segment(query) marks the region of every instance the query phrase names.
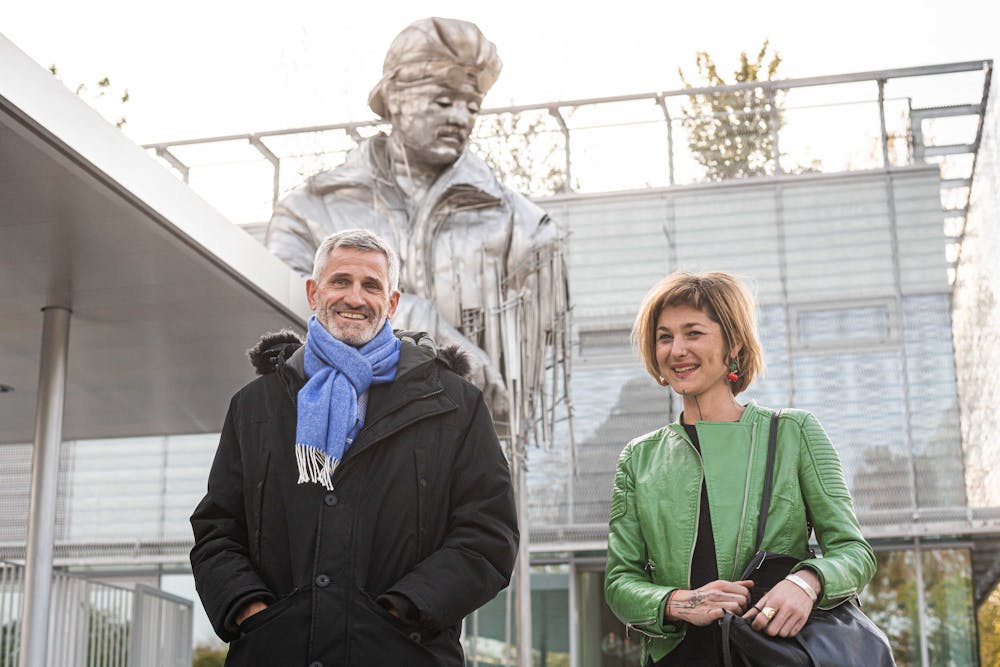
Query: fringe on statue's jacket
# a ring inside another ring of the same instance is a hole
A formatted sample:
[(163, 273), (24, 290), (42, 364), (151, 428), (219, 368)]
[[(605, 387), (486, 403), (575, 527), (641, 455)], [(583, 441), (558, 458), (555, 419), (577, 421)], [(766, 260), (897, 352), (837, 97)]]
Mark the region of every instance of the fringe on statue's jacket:
[[(451, 368), (462, 359), (446, 360), (427, 339), (403, 337), (396, 380), (371, 387), (364, 426), (333, 475), (332, 493), (317, 484), (299, 484), (294, 451), (297, 392), (305, 382), (301, 342), (288, 335), (264, 338), (250, 354), (260, 376), (233, 395), (209, 478), (207, 494), (191, 516), (195, 539), (191, 562), (199, 595), (219, 637), (231, 643), (226, 665), (265, 667), (320, 665), (465, 665), (458, 637), (462, 618), (491, 599), (508, 584), (517, 548), (518, 533), (509, 469), (480, 392)], [(258, 598), (270, 605), (237, 628), (233, 618), (243, 605)], [(379, 598), (411, 603), (402, 620), (392, 616), (378, 603)]]

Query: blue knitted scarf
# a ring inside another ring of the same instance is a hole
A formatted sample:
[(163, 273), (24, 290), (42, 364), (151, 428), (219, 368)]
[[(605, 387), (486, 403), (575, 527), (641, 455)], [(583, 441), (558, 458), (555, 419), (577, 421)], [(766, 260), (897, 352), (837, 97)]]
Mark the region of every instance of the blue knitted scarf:
[(374, 338), (359, 348), (343, 343), (332, 336), (313, 315), (309, 321), (305, 349), (304, 366), (307, 382), (298, 393), (295, 451), (299, 474), (298, 483), (317, 482), (332, 491), (332, 474), (362, 425), (359, 418), (358, 399), (371, 385), (389, 382), (395, 379), (401, 342), (394, 335), (388, 320)]

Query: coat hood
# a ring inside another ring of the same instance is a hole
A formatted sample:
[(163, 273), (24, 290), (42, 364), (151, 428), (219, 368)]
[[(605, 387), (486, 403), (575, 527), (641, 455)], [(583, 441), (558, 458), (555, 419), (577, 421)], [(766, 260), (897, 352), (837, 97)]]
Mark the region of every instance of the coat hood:
[[(279, 364), (289, 360), (292, 355), (304, 345), (304, 339), (297, 333), (289, 329), (283, 329), (278, 331), (265, 333), (254, 346), (246, 351), (257, 376), (265, 375), (274, 372)], [(432, 338), (425, 333), (402, 330), (394, 330), (395, 335), (402, 341), (411, 343), (423, 350), (427, 358), (434, 358), (457, 374), (467, 379), (472, 366), (467, 356), (456, 344), (439, 349)]]

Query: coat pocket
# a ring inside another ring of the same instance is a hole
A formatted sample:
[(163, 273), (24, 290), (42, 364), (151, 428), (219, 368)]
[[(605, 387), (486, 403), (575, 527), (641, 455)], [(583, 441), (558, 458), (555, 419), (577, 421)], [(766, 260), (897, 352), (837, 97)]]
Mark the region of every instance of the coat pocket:
[(354, 617), (351, 630), (351, 664), (366, 665), (406, 665), (410, 667), (429, 667), (440, 664), (435, 656), (424, 644), (420, 627), (413, 625), (393, 616), (384, 608), (366, 591), (360, 590), (354, 596)]
[(247, 619), (239, 627), (242, 636), (230, 643), (228, 656), (225, 664), (229, 667), (257, 667), (305, 664), (307, 660), (307, 647), (311, 617), (309, 588), (294, 592)]
[(263, 610), (251, 616), (243, 621), (239, 628), (242, 634), (248, 634), (285, 613), (295, 604), (295, 599), (304, 591), (298, 590), (276, 601)]

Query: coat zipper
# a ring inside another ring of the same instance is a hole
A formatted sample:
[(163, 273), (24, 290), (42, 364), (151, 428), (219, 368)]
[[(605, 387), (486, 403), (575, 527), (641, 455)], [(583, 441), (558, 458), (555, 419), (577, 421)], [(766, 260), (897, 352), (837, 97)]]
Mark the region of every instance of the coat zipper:
[(729, 581), (735, 581), (738, 567), (740, 547), (743, 538), (744, 528), (752, 469), (757, 442), (757, 436), (758, 424), (755, 422), (752, 427), (751, 436), (751, 444), (746, 473), (743, 500), (738, 533), (735, 548), (733, 564), (733, 570)]
[[(644, 626), (655, 625), (656, 620), (651, 621), (630, 623), (625, 623), (626, 629), (626, 639), (630, 629), (634, 630), (649, 637), (655, 636), (642, 630), (640, 626)], [(656, 567), (651, 559), (648, 558), (644, 569), (650, 577), (650, 581), (653, 582), (653, 574), (655, 571)]]
[(654, 620), (642, 622), (626, 623), (626, 637), (628, 637), (628, 633), (630, 629), (651, 638), (661, 638), (661, 635), (648, 632), (642, 628), (656, 625), (657, 622), (655, 618)]

